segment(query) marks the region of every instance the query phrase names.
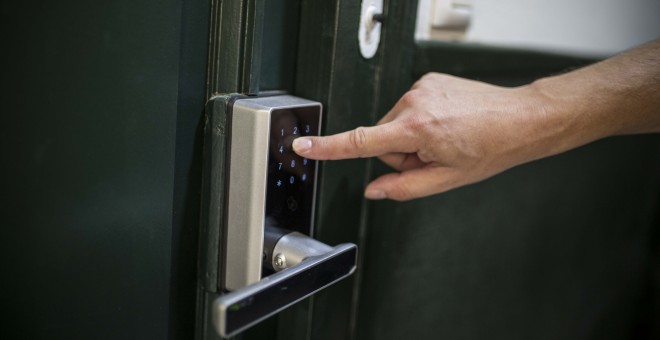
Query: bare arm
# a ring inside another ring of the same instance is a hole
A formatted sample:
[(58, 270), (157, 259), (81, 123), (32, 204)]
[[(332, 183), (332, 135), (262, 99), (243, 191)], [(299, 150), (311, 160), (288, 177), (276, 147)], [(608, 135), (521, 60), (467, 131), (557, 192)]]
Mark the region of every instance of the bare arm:
[(298, 154), (312, 159), (329, 160), (376, 156), (398, 171), (380, 177), (369, 184), (365, 191), (366, 198), (405, 200), (436, 194), (485, 179), (517, 165), (559, 153), (610, 135), (660, 132), (660, 39), (643, 46), (590, 66), (558, 76), (545, 78), (525, 86), (514, 88), (506, 88), (436, 73), (428, 74), (421, 78), (374, 127), (363, 127), (328, 137), (304, 137), (294, 140), (293, 147)]

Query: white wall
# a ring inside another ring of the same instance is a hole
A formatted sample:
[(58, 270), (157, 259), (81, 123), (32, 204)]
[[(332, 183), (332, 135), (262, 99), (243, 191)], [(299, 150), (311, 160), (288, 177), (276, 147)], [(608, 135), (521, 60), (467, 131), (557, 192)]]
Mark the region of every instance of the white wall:
[[(610, 55), (660, 37), (660, 0), (473, 0), (473, 16), (465, 37), (466, 41), (495, 45), (529, 48), (599, 56)], [(420, 6), (427, 6), (430, 0), (420, 0)], [(420, 16), (430, 12), (421, 10)], [(420, 23), (424, 23), (424, 18), (419, 17)]]

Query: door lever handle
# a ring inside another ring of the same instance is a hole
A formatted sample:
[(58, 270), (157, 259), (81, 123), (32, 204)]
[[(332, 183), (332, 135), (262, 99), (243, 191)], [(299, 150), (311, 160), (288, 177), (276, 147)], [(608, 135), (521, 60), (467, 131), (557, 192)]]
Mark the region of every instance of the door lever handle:
[[(332, 247), (297, 232), (291, 232), (278, 238), (275, 243), (270, 243), (273, 247), (270, 254), (271, 261), (267, 261), (277, 272), (253, 284), (220, 296), (215, 300), (212, 310), (213, 322), (217, 332), (224, 337), (230, 337), (272, 315), (330, 285), (352, 274), (356, 268), (357, 254), (357, 247), (353, 244), (342, 244)], [(265, 254), (269, 253), (269, 244), (266, 240)], [(267, 240), (270, 233), (266, 232)]]

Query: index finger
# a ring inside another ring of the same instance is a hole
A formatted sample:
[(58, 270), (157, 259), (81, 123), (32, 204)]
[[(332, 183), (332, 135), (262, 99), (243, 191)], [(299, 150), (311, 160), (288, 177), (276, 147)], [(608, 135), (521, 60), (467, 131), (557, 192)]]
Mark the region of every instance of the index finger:
[(294, 140), (292, 145), (295, 152), (301, 156), (318, 160), (332, 160), (354, 158), (372, 157), (394, 152), (401, 152), (406, 153), (417, 152), (414, 137), (399, 124), (396, 122), (390, 122), (385, 124), (371, 127), (359, 127), (353, 130), (329, 136), (321, 137), (301, 137)]

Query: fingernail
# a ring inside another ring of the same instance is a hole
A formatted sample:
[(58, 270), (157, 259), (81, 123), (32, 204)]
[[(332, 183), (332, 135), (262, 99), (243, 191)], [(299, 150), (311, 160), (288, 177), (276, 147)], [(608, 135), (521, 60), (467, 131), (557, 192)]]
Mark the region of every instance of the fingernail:
[(365, 197), (368, 199), (377, 200), (381, 200), (386, 198), (387, 197), (385, 192), (381, 190), (377, 189), (370, 189), (365, 191)]
[(298, 138), (293, 141), (292, 146), (295, 152), (301, 154), (299, 153), (304, 153), (309, 152), (312, 146), (312, 142), (311, 140), (307, 138), (301, 137), (302, 138)]

